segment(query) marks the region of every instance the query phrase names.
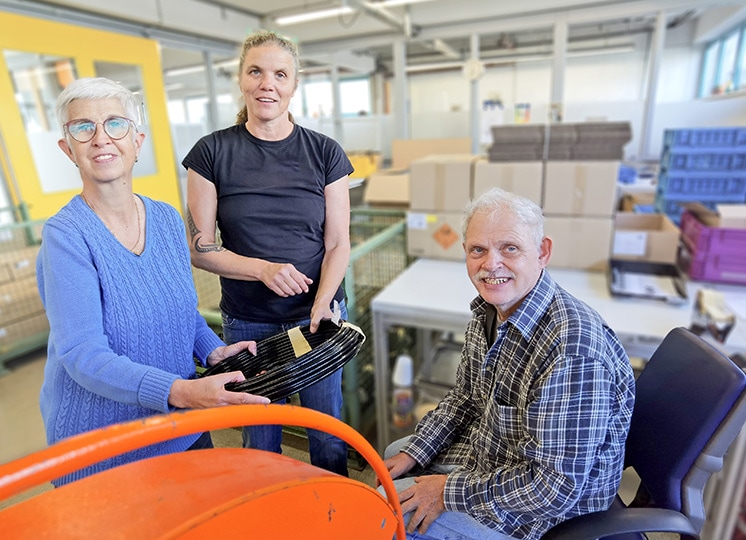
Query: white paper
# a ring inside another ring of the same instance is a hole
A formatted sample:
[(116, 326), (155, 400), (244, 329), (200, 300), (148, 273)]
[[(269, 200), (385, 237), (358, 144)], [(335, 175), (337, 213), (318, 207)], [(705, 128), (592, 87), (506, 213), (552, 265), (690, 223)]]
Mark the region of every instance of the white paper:
[(674, 282), (670, 276), (663, 276), (643, 273), (627, 272), (623, 272), (620, 290), (626, 293), (636, 295), (661, 298), (678, 297), (679, 295), (676, 289)]
[(613, 254), (617, 255), (638, 256), (644, 256), (646, 252), (647, 233), (640, 231), (616, 231), (614, 237)]

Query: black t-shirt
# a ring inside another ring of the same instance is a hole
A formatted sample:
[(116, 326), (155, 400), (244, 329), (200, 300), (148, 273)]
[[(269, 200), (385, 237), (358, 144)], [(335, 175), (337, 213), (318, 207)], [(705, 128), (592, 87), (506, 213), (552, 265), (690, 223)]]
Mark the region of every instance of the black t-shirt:
[[(340, 145), (330, 137), (296, 125), (289, 137), (280, 141), (265, 141), (252, 136), (243, 124), (210, 133), (199, 140), (182, 162), (183, 167), (193, 170), (215, 184), (218, 199), (217, 220), (224, 248), (241, 255), (275, 262), (292, 263), (299, 271), (314, 280), (308, 293), (282, 298), (273, 292), (260, 281), (240, 281), (221, 277), (222, 293), (221, 310), (231, 317), (257, 322), (290, 322), (308, 318), (316, 293), (324, 254), (325, 186), (353, 172), (352, 165)], [(343, 297), (341, 286), (334, 298), (340, 301)]]

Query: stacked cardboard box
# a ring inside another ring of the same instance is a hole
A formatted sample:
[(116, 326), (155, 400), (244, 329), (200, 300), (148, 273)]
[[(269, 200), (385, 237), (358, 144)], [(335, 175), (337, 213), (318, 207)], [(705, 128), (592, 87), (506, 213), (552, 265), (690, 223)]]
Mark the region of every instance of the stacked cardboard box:
[(45, 335), (49, 329), (48, 323), (38, 291), (35, 274), (35, 263), (39, 248), (35, 246), (15, 249), (0, 253), (0, 355), (7, 355), (25, 341)]
[(615, 215), (615, 232), (613, 242), (612, 255), (614, 259), (676, 264), (679, 236), (679, 228), (664, 214), (637, 214), (633, 212), (620, 212)]
[(610, 253), (613, 228), (613, 218), (616, 206), (616, 183), (619, 161), (546, 161), (545, 166), (543, 207), (546, 218), (545, 233), (553, 239), (553, 253), (549, 267), (556, 267), (600, 271), (606, 270)]
[[(464, 260), (461, 230), (464, 209), (468, 201), (495, 186), (521, 195), (541, 205), (546, 217), (545, 232), (555, 242), (550, 267), (604, 271), (608, 267), (617, 201), (617, 183), (621, 148), (631, 137), (628, 123), (592, 123), (594, 124), (501, 126), (492, 128), (494, 142), (489, 151), (489, 160), (471, 154), (431, 155), (412, 161), (410, 171), (410, 210), (408, 216), (409, 255)], [(546, 141), (553, 144), (549, 159), (545, 159)]]
[(407, 232), (408, 254), (415, 256), (455, 260), (464, 260), (462, 231), (463, 211), (472, 196), (472, 182), (475, 164), (480, 160), (480, 156), (469, 154), (455, 154), (453, 155), (432, 155), (413, 161), (410, 168), (411, 206), (407, 219)]
[(367, 205), (376, 206), (406, 208), (410, 206), (410, 184), (409, 170), (412, 162), (428, 155), (467, 153), (471, 151), (471, 138), (439, 138), (437, 139), (397, 139), (392, 142), (392, 153), (391, 166), (385, 169), (378, 169), (366, 177), (363, 200)]
[(548, 159), (567, 160), (621, 160), (624, 156), (624, 147), (631, 139), (631, 125), (627, 122), (604, 122), (596, 123), (589, 122), (574, 124), (559, 124), (551, 125), (548, 135)]
[[(525, 196), (541, 205), (546, 216), (546, 232), (554, 241), (553, 254), (549, 266), (602, 271), (606, 269), (610, 252), (614, 215), (616, 208), (616, 185), (624, 147), (631, 139), (631, 128), (628, 122), (590, 122), (586, 123), (515, 126), (496, 126), (492, 128), (493, 143), (488, 152), (489, 166), (480, 164), (476, 168), (477, 175), (474, 182), (474, 196), (485, 191), (483, 178), (490, 177), (503, 179), (501, 187)], [(541, 179), (539, 187), (535, 188), (537, 176)]]
[(491, 128), (493, 143), (488, 150), (489, 160), (495, 162), (512, 161), (539, 161), (543, 159), (545, 148), (545, 136), (546, 128), (542, 125), (513, 125), (509, 126), (495, 126)]
[(493, 162), (481, 158), (474, 164), (474, 171), (472, 195), (475, 198), (492, 188), (498, 187), (525, 197), (539, 205), (542, 205), (542, 191), (544, 168), (543, 163), (539, 161)]
[(493, 126), (492, 131), (493, 143), (488, 151), (490, 161), (580, 160), (621, 160), (624, 156), (624, 147), (631, 139), (631, 125), (627, 122), (584, 122), (586, 123), (513, 126)]

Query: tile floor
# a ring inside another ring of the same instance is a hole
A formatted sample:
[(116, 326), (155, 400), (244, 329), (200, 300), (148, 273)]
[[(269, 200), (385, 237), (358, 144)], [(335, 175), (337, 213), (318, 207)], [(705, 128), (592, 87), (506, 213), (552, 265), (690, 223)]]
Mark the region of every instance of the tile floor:
[[(0, 378), (0, 463), (5, 463), (42, 449), (46, 447), (46, 440), (38, 403), (39, 390), (41, 386), (46, 355), (44, 349), (26, 355), (7, 364), (10, 372)], [(307, 462), (307, 455), (302, 438), (290, 436), (285, 438), (283, 448), (284, 454)], [(215, 446), (232, 447), (241, 445), (240, 430), (230, 429), (214, 433)], [(0, 502), (0, 509), (52, 488), (50, 484), (45, 484), (10, 499)], [(375, 481), (375, 475), (368, 465), (362, 471), (350, 467), (350, 476), (371, 486)], [(625, 473), (621, 489), (622, 496), (626, 499), (634, 492), (636, 485), (634, 475)], [(667, 535), (650, 536), (657, 540), (663, 540), (676, 537)]]

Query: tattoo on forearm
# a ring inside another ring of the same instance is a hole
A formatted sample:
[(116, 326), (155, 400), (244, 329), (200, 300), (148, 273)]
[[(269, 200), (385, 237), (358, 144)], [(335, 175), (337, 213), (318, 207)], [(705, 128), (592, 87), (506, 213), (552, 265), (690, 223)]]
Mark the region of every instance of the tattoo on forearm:
[(187, 224), (189, 229), (190, 237), (193, 239), (200, 231), (196, 226), (194, 222), (193, 217), (190, 211), (188, 205), (186, 214), (187, 218)]
[(200, 243), (201, 237), (202, 239), (201, 231), (197, 228), (189, 208), (187, 206), (187, 222), (190, 236), (192, 240), (195, 251), (202, 253), (209, 252), (217, 252), (225, 250), (218, 243), (210, 243), (204, 244)]

